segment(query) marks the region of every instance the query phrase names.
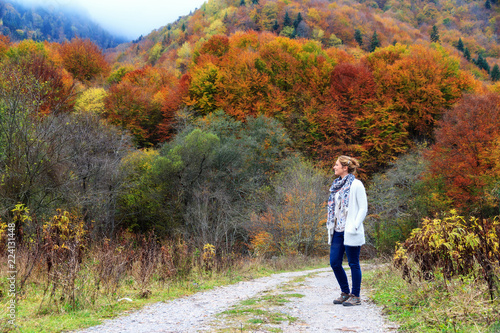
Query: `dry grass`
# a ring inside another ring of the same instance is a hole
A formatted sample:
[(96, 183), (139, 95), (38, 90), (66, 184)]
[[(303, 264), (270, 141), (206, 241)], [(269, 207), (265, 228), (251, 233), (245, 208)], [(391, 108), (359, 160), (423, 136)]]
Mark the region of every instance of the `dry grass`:
[[(326, 265), (328, 261), (323, 258), (318, 259), (301, 256), (266, 259), (242, 257), (232, 254), (208, 255), (202, 251), (190, 248), (186, 243), (180, 240), (158, 241), (153, 235), (139, 236), (125, 234), (112, 241), (108, 240), (86, 244), (85, 251), (79, 253), (70, 250), (45, 252), (33, 257), (28, 244), (19, 246), (16, 259), (20, 263), (18, 277), (22, 276), (25, 281), (22, 289), (17, 291), (17, 324), (23, 323), (18, 328), (8, 324), (6, 307), (0, 309), (0, 330), (18, 332), (57, 332), (97, 324), (101, 318), (113, 317), (124, 311), (150, 303), (169, 299), (189, 294), (216, 286), (267, 275), (277, 272), (311, 268)], [(1, 273), (0, 278), (0, 301), (3, 305), (10, 300), (6, 292), (8, 288), (7, 274), (7, 252), (0, 256)], [(133, 302), (117, 302), (123, 298), (131, 298)], [(71, 265), (64, 263), (69, 257)]]

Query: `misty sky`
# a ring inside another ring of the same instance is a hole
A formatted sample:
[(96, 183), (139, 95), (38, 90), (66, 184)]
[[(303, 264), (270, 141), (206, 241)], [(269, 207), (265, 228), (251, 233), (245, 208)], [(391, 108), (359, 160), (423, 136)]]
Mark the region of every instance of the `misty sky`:
[(115, 34), (119, 34), (132, 39), (136, 39), (141, 35), (146, 35), (153, 30), (173, 22), (180, 16), (187, 15), (192, 11), (200, 7), (206, 0), (58, 0), (61, 1), (77, 1), (80, 5), (88, 10), (92, 18), (96, 21), (104, 28)]
[(65, 7), (81, 6), (87, 10), (93, 20), (112, 33), (132, 39), (136, 39), (141, 35), (146, 35), (153, 30), (164, 26), (177, 20), (179, 16), (187, 15), (196, 9), (201, 7), (205, 0), (17, 0), (22, 2), (58, 5)]

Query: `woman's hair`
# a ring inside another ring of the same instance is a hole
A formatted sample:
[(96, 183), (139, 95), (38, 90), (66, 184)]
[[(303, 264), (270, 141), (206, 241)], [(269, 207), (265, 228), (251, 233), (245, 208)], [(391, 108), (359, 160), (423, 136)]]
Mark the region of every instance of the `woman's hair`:
[(347, 166), (348, 168), (348, 172), (351, 173), (356, 173), (357, 168), (360, 166), (359, 161), (356, 159), (355, 158), (343, 155), (342, 155), (340, 156), (339, 156), (338, 160), (342, 166)]

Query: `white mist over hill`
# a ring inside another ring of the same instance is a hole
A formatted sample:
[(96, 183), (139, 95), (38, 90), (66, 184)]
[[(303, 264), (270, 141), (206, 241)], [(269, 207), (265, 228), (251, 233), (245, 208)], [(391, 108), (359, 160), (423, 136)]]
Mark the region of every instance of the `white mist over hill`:
[(24, 4), (58, 7), (62, 9), (71, 10), (75, 8), (82, 12), (86, 11), (93, 20), (105, 29), (116, 35), (126, 37), (132, 40), (137, 38), (142, 35), (146, 35), (153, 30), (161, 27), (175, 21), (181, 16), (187, 15), (196, 9), (201, 7), (205, 0), (103, 0), (22, 0), (16, 1)]

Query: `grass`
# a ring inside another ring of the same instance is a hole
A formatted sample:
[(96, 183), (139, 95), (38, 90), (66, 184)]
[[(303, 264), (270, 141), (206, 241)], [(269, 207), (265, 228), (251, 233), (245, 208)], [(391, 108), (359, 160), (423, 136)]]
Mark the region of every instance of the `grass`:
[[(90, 287), (81, 282), (78, 286), (82, 304), (72, 308), (59, 302), (44, 300), (43, 288), (44, 284), (36, 279), (26, 285), (23, 295), (18, 295), (18, 302), (16, 308), (16, 326), (10, 325), (7, 321), (7, 307), (3, 306), (0, 310), (0, 332), (19, 332), (28, 333), (59, 332), (78, 329), (98, 325), (103, 321), (143, 307), (148, 304), (162, 301), (166, 301), (216, 287), (286, 271), (305, 270), (326, 266), (327, 260), (323, 258), (312, 258), (298, 257), (294, 258), (279, 258), (270, 260), (258, 259), (243, 260), (230, 269), (223, 272), (206, 272), (194, 269), (186, 278), (162, 282), (155, 276), (147, 287), (148, 293), (146, 298), (140, 298), (141, 290), (132, 276), (125, 277), (115, 293), (100, 295), (91, 305), (85, 296), (92, 291)], [(280, 314), (273, 314), (265, 317), (271, 322), (279, 322), (285, 320), (294, 320)], [(3, 291), (7, 290), (7, 282), (5, 277), (0, 277), (0, 287)], [(286, 303), (286, 297), (280, 297), (274, 300), (261, 300), (267, 302)], [(9, 301), (5, 291), (0, 298), (0, 303), (5, 304)], [(248, 300), (250, 307), (252, 302), (262, 302), (259, 300)], [(133, 301), (122, 300), (118, 302), (121, 298), (129, 298)], [(92, 280), (87, 276), (88, 281)], [(297, 297), (293, 295), (287, 297)]]
[(280, 286), (275, 290), (263, 292), (261, 296), (245, 300), (218, 315), (220, 321), (216, 330), (218, 332), (251, 331), (282, 332), (281, 324), (284, 322), (292, 323), (299, 319), (285, 313), (279, 308), (291, 301), (291, 298), (300, 298), (305, 296), (297, 293), (288, 293), (287, 290), (293, 289), (292, 286), (303, 280), (301, 277)]
[(244, 300), (230, 309), (218, 315), (219, 322), (215, 331), (220, 332), (250, 331), (281, 332), (283, 331), (282, 327), (285, 322), (292, 323), (299, 319), (289, 315), (281, 308), (294, 298), (301, 298), (305, 295), (293, 292), (299, 284), (316, 273), (309, 273), (309, 274), (297, 277), (289, 281), (278, 286), (276, 289), (265, 291), (256, 297)]
[(452, 332), (469, 333), (473, 332), (496, 333), (500, 332), (500, 300), (491, 301), (488, 292), (486, 285), (479, 280), (469, 277), (458, 278), (451, 281), (445, 281), (442, 276), (437, 275), (433, 281), (413, 281), (409, 283), (401, 278), (401, 274), (390, 265), (384, 265), (383, 267), (364, 273), (363, 279), (364, 287), (369, 289), (370, 297), (379, 305), (383, 306), (384, 312), (389, 319), (400, 324), (400, 332)]

